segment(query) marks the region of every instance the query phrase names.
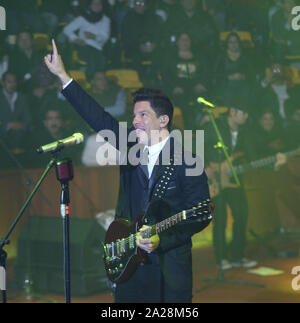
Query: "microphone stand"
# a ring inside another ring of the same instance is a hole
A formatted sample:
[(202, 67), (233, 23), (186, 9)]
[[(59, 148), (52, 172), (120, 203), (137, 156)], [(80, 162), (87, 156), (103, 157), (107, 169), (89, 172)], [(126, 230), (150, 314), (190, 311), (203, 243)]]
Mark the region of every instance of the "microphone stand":
[[(209, 113), (210, 120), (217, 135), (218, 141), (214, 148), (219, 150), (219, 158), (222, 151), (224, 155), (232, 172), (236, 184), (240, 187), (240, 182), (238, 177), (234, 169), (230, 158), (228, 152), (228, 147), (225, 146), (223, 139), (216, 123), (215, 118), (211, 110), (211, 108), (217, 107), (215, 105), (207, 101), (203, 100), (204, 101), (200, 101), (208, 107), (207, 109), (208, 115)], [(259, 287), (265, 287), (265, 285), (256, 283), (252, 283), (244, 281), (230, 280), (225, 277), (223, 269), (222, 270), (221, 265), (218, 270), (217, 278), (203, 278), (203, 282), (209, 282), (208, 284), (201, 288), (195, 292), (199, 292), (207, 289), (219, 283), (228, 283), (244, 285), (249, 285)], [(221, 173), (221, 167), (219, 162), (219, 170), (218, 179), (219, 193), (222, 197), (222, 193), (221, 191), (222, 187), (220, 179)]]
[[(29, 194), (29, 189), (31, 185), (35, 185), (32, 179), (28, 173), (19, 161), (10, 151), (5, 143), (0, 136), (0, 144), (4, 150), (10, 158), (15, 164), (22, 173), (24, 176), (26, 180), (26, 195), (28, 198)], [(35, 294), (31, 295), (32, 291), (31, 290), (31, 271), (30, 267), (31, 257), (31, 248), (29, 242), (28, 245), (28, 251), (26, 259), (27, 261), (26, 267), (28, 272), (25, 272), (25, 281), (29, 288), (25, 287), (26, 299), (31, 299), (33, 295), (35, 297), (36, 297), (40, 299), (41, 297), (40, 296)], [(52, 206), (52, 204), (42, 192), (43, 191), (39, 191), (39, 193), (46, 203), (50, 206)], [(27, 213), (27, 217), (29, 221), (30, 213), (30, 206), (28, 206)], [(28, 220), (28, 231), (30, 234), (29, 222)]]
[(21, 218), (27, 207), (31, 201), (33, 197), (37, 191), (50, 170), (57, 161), (57, 155), (60, 149), (59, 150), (52, 152), (52, 157), (43, 173), (31, 192), (27, 198), (25, 202), (14, 221), (5, 235), (0, 241), (0, 269), (3, 274), (1, 278), (2, 278), (1, 284), (2, 296), (3, 303), (6, 303), (7, 299), (6, 286), (6, 272), (5, 274), (6, 262), (7, 254), (3, 249), (4, 246), (9, 244), (9, 240), (8, 239), (10, 235)]
[(70, 201), (69, 192), (69, 181), (73, 179), (73, 171), (72, 162), (70, 158), (65, 159), (61, 160), (56, 163), (56, 174), (57, 178), (60, 182), (62, 187), (61, 198), (61, 214), (63, 222), (63, 232), (64, 254), (64, 269), (65, 297), (66, 303), (71, 303), (70, 272), (70, 259), (69, 226), (69, 205)]

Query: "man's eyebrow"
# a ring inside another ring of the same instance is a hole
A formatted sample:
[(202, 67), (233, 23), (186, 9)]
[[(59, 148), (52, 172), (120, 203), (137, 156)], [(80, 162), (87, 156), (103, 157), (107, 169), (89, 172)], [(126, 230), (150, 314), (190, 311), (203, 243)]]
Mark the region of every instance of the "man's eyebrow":
[(146, 110), (141, 110), (143, 111), (133, 112), (133, 115), (144, 113), (150, 113)]

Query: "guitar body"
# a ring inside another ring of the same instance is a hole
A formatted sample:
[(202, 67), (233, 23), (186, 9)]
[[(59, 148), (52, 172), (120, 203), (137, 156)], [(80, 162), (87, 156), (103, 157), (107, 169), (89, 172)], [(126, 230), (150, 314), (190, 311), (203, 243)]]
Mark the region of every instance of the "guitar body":
[[(210, 193), (212, 198), (216, 197), (223, 189), (230, 188), (237, 188), (240, 186), (237, 184), (232, 182), (231, 180), (231, 176), (228, 175), (228, 171), (230, 168), (228, 163), (227, 160), (222, 161), (224, 162), (219, 163), (215, 162), (211, 162), (209, 166), (213, 169), (212, 170), (209, 180), (209, 185)], [(244, 152), (237, 152), (233, 154), (230, 157), (231, 162), (233, 162), (240, 158), (244, 156)]]
[[(139, 263), (142, 263), (146, 261), (146, 257), (145, 252), (141, 249), (136, 246), (132, 249), (128, 248), (126, 253), (122, 254), (121, 258), (120, 256), (116, 257), (113, 259), (104, 258), (104, 263), (106, 271), (110, 280), (115, 283), (119, 283), (128, 279), (136, 269)], [(142, 221), (145, 214), (142, 214), (136, 222), (132, 223), (123, 219), (118, 219), (112, 222), (107, 231), (105, 241), (105, 245), (110, 244), (115, 241), (128, 238), (132, 234), (136, 233), (143, 225)]]
[[(170, 228), (178, 223), (192, 218), (199, 222), (211, 220), (214, 207), (213, 203), (208, 199), (188, 210), (184, 210), (171, 216), (170, 207), (164, 200), (157, 200), (152, 202), (149, 206), (146, 213), (142, 213), (136, 221), (132, 223), (123, 219), (118, 219), (112, 222), (107, 231), (104, 246), (104, 264), (108, 279), (114, 283), (120, 283), (129, 279), (139, 264), (147, 262), (147, 256), (144, 250), (140, 249), (137, 245), (136, 240), (136, 234), (144, 224), (148, 226), (141, 234), (143, 238), (148, 238)], [(154, 225), (151, 221), (156, 220), (164, 219)]]

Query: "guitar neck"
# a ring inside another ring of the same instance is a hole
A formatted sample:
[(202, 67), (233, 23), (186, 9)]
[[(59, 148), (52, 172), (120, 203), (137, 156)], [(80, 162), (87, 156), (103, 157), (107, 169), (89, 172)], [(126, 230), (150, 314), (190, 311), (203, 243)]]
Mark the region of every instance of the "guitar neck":
[(177, 224), (183, 220), (186, 219), (186, 211), (182, 211), (158, 223), (151, 226), (146, 230), (142, 232), (143, 239), (144, 238), (149, 238), (154, 235), (162, 232), (168, 229)]
[[(258, 168), (262, 168), (269, 165), (273, 164), (276, 162), (277, 158), (276, 156), (271, 156), (258, 160), (253, 161), (245, 165), (240, 165), (233, 167), (235, 172), (238, 174), (242, 174), (252, 169)], [(287, 157), (291, 157), (295, 156), (299, 153), (298, 150), (294, 150), (285, 153), (283, 154)], [(227, 170), (231, 177), (232, 175), (232, 174), (231, 170)]]

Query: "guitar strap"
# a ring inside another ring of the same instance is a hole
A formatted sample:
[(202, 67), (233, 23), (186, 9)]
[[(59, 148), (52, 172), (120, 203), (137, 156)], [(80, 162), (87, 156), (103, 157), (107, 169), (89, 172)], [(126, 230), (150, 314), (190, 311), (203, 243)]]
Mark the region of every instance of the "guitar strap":
[(160, 178), (159, 182), (155, 185), (153, 193), (150, 198), (149, 203), (155, 200), (163, 198), (173, 177), (175, 172), (174, 159), (172, 156), (170, 159), (170, 163), (165, 168), (163, 174)]

